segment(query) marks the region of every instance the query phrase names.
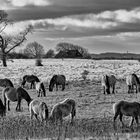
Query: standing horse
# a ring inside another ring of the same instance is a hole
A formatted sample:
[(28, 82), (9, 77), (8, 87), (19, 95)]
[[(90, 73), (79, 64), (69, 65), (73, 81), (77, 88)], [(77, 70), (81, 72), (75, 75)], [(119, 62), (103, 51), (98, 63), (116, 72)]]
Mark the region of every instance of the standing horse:
[(43, 120), (47, 120), (49, 115), (48, 108), (46, 104), (46, 103), (36, 100), (32, 100), (29, 105), (30, 116), (31, 120), (33, 118), (33, 114), (38, 121), (39, 121), (38, 116), (40, 117), (42, 123)]
[(50, 120), (54, 121), (52, 122), (57, 122), (59, 120), (61, 123), (62, 125), (63, 119), (63, 118), (71, 114), (71, 122), (73, 122), (73, 120), (76, 115), (76, 104), (74, 100), (72, 99), (66, 98), (68, 99), (63, 100), (65, 101), (60, 102), (55, 105), (54, 106), (51, 112), (50, 116)]
[(0, 79), (0, 86), (3, 87), (14, 87), (14, 86), (11, 80), (6, 78), (2, 79)]
[(110, 94), (110, 88), (112, 88), (112, 95), (113, 93), (114, 95), (115, 91), (116, 77), (113, 75), (107, 76), (109, 75), (103, 75), (101, 81), (101, 85), (103, 86), (104, 94), (106, 94), (104, 93)]
[(21, 84), (21, 85), (23, 88), (26, 82), (31, 83), (30, 89), (32, 89), (33, 86), (35, 86), (35, 82), (40, 82), (40, 81), (37, 76), (33, 75), (25, 75), (24, 77), (23, 75), (23, 80)]
[(6, 108), (3, 103), (1, 99), (0, 100), (0, 115), (1, 117), (6, 116)]
[(29, 107), (29, 103), (30, 103), (32, 99), (31, 98), (27, 92), (26, 90), (21, 87), (17, 88), (17, 89), (12, 87), (8, 87), (4, 89), (3, 92), (4, 104), (6, 108), (6, 103), (8, 100), (8, 111), (10, 111), (10, 101), (14, 102), (18, 101), (17, 102), (16, 110), (20, 110), (19, 111), (21, 110), (21, 100), (24, 99), (27, 101)]
[(123, 115), (127, 116), (131, 116), (132, 117), (130, 125), (131, 128), (132, 126), (135, 118), (137, 124), (137, 126), (139, 122), (138, 121), (138, 116), (140, 116), (140, 103), (136, 102), (118, 101), (120, 102), (118, 102), (114, 104), (113, 103), (114, 118), (114, 124), (115, 126), (115, 121), (118, 115), (120, 116), (120, 120), (122, 124), (123, 127), (124, 125), (124, 124), (122, 120)]
[(54, 84), (55, 86), (56, 84), (56, 89), (58, 92), (58, 85), (62, 85), (62, 92), (65, 88), (66, 81), (66, 77), (63, 75), (55, 75), (51, 78), (49, 86), (49, 91), (53, 91)]
[(45, 97), (46, 96), (46, 92), (43, 82), (36, 82), (35, 85), (36, 91), (37, 89), (38, 97), (44, 96)]
[(136, 74), (133, 73), (133, 74), (127, 76), (126, 79), (126, 83), (128, 87), (128, 93), (134, 92), (134, 85), (136, 88), (136, 93), (139, 92), (140, 92), (140, 83), (139, 79)]

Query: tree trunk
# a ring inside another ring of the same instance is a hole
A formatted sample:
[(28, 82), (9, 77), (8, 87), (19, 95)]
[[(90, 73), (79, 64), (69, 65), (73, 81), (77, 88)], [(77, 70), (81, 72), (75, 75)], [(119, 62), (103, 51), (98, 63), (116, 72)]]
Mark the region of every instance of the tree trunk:
[(6, 58), (6, 54), (4, 53), (2, 53), (2, 62), (4, 67), (7, 67)]

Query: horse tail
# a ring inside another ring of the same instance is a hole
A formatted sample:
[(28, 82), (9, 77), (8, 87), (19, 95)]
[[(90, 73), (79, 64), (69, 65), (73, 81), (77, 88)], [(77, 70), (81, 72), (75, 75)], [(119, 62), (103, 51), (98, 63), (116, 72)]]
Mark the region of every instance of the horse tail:
[(44, 95), (45, 98), (46, 96), (46, 91), (43, 83), (42, 81), (41, 85), (40, 85)]

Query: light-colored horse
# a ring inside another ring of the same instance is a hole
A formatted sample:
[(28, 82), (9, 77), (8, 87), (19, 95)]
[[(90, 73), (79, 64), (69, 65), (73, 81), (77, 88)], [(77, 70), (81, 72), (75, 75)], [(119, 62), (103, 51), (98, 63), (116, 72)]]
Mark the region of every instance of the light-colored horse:
[(64, 116), (65, 117), (66, 117), (71, 114), (71, 123), (72, 123), (74, 118), (76, 115), (76, 104), (74, 100), (72, 99), (66, 98), (68, 99), (63, 100), (65, 101), (60, 102), (53, 106), (53, 108), (50, 115), (50, 120), (51, 120), (56, 123), (56, 122), (60, 121), (61, 125), (62, 124)]
[(38, 97), (43, 97), (44, 96), (45, 97), (46, 96), (46, 92), (43, 82), (36, 82), (35, 85), (36, 91), (37, 89)]
[(27, 91), (21, 87), (18, 87), (17, 89), (13, 87), (8, 87), (4, 89), (3, 92), (4, 104), (6, 108), (6, 102), (8, 102), (8, 111), (10, 111), (10, 101), (14, 102), (18, 101), (17, 102), (16, 110), (19, 110), (20, 112), (21, 108), (21, 100), (24, 99), (27, 101), (29, 107), (29, 104), (31, 101), (32, 100)]
[(40, 118), (42, 123), (43, 120), (47, 120), (48, 118), (49, 113), (48, 112), (48, 108), (45, 102), (40, 101), (36, 99), (34, 99), (34, 101), (33, 99), (29, 105), (30, 117), (32, 119), (34, 115), (35, 117), (39, 122), (38, 115)]
[(136, 93), (139, 92), (140, 92), (140, 81), (136, 74), (133, 73), (133, 74), (128, 75), (126, 78), (126, 83), (128, 87), (128, 93), (130, 93), (134, 92), (134, 85), (136, 88)]
[(116, 77), (113, 75), (107, 76), (109, 75), (103, 75), (101, 79), (101, 84), (103, 88), (104, 92), (105, 95), (105, 93), (110, 94), (110, 86), (112, 89), (112, 94), (116, 93), (115, 92), (115, 91)]
[(130, 123), (130, 127), (132, 127), (134, 120), (135, 119), (138, 126), (139, 121), (138, 123), (138, 116), (140, 116), (140, 103), (136, 102), (131, 102), (123, 101), (123, 100), (118, 102), (114, 104), (113, 103), (114, 118), (114, 124), (115, 126), (115, 121), (117, 118), (119, 114), (119, 118), (122, 124), (123, 127), (124, 125), (124, 124), (122, 120), (123, 115), (127, 116), (131, 116), (132, 118)]

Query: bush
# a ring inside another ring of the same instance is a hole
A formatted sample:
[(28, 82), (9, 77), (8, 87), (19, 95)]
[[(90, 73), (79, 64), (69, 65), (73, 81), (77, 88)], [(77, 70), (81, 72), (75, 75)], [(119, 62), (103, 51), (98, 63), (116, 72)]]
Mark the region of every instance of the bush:
[(41, 59), (36, 59), (35, 65), (38, 66), (43, 66), (42, 61)]
[(87, 78), (88, 73), (89, 75), (89, 71), (85, 70), (81, 73), (83, 80), (86, 80)]

